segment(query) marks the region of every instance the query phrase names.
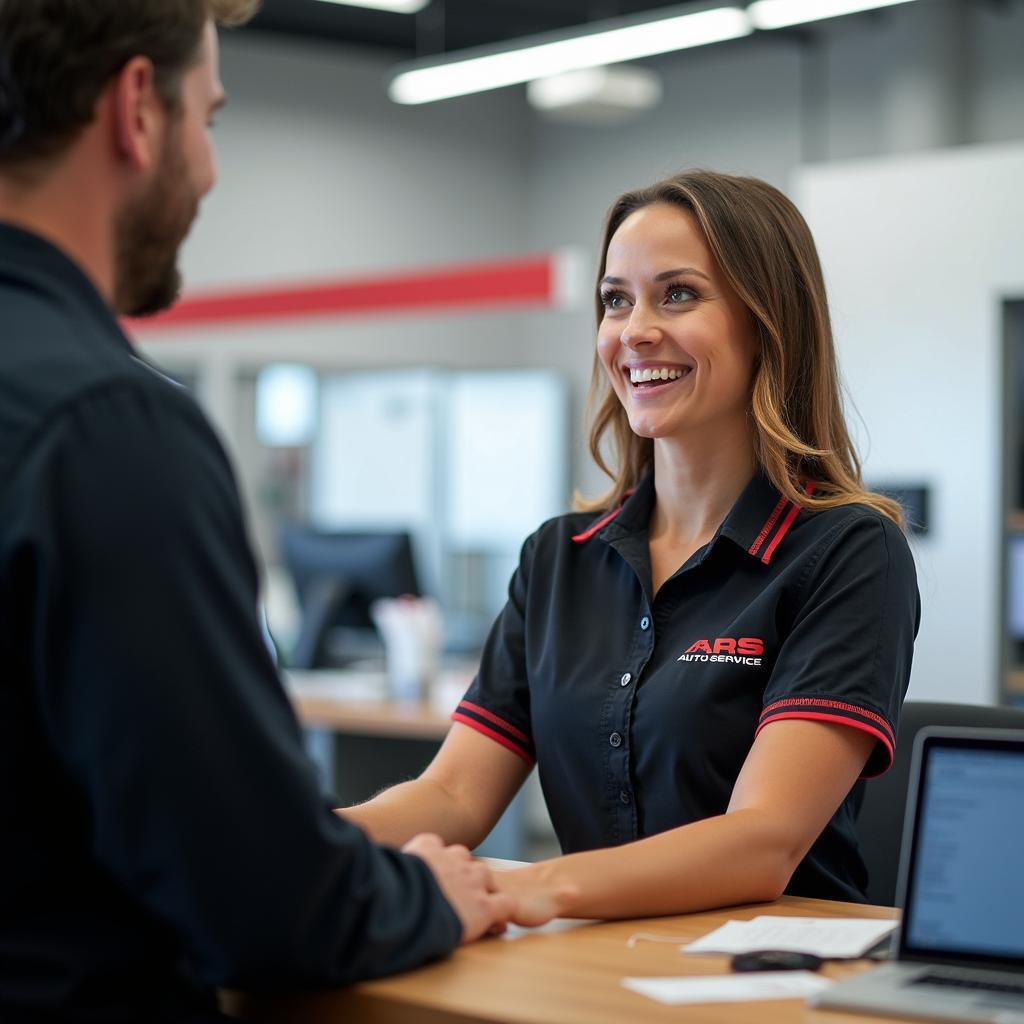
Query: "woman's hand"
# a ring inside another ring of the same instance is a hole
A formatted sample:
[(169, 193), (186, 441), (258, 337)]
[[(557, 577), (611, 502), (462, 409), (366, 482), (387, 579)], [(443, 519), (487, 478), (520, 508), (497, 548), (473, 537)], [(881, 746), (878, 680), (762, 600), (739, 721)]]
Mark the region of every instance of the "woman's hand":
[(515, 924), (526, 927), (535, 927), (546, 923), (553, 918), (567, 915), (579, 890), (572, 884), (559, 880), (551, 867), (553, 862), (542, 862), (515, 869), (493, 869), (492, 878), (498, 891), (511, 895), (516, 900), (517, 908), (511, 919)]

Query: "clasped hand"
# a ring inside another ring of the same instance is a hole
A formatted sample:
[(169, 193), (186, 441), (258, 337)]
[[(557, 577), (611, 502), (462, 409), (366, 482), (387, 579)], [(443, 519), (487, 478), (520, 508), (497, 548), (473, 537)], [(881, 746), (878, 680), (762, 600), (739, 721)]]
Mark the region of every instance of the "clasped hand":
[(486, 934), (499, 934), (510, 923), (528, 927), (539, 926), (564, 912), (572, 896), (571, 888), (545, 879), (537, 864), (509, 870), (493, 870), (483, 861), (474, 859), (467, 847), (459, 845), (446, 846), (439, 836), (423, 832), (406, 843), (402, 851), (422, 858), (431, 870), (443, 893), (463, 925), (462, 942), (470, 942)]

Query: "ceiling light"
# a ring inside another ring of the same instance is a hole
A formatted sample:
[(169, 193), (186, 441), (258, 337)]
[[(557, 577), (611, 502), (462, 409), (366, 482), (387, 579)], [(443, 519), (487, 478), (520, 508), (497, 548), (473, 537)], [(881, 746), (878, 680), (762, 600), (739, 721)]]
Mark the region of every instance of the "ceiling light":
[(323, 0), (321, 1), (339, 5), (357, 7), (403, 14), (414, 14), (426, 7), (430, 0)]
[(747, 12), (754, 27), (761, 29), (774, 29), (905, 3), (912, 0), (757, 0), (748, 7)]
[(744, 10), (737, 7), (721, 7), (695, 12), (687, 5), (688, 13), (679, 13), (681, 8), (671, 8), (676, 14), (650, 19), (616, 19), (588, 25), (585, 33), (561, 34), (519, 40), (513, 49), (481, 51), (439, 64), (411, 67), (396, 74), (389, 87), (389, 96), (397, 103), (418, 104), (489, 90), (582, 69), (603, 66), (745, 36), (753, 30)]
[(533, 81), (527, 84), (527, 99), (531, 106), (549, 118), (580, 123), (608, 123), (648, 111), (660, 102), (663, 91), (660, 77), (650, 69), (635, 65), (584, 69)]

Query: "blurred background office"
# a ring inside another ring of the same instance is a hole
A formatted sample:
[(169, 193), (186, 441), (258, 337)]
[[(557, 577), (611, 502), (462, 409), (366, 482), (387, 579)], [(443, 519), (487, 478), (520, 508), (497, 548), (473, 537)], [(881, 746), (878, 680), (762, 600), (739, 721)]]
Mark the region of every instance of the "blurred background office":
[[(233, 453), (267, 579), (269, 622), (283, 654), (309, 664), (350, 664), (380, 656), (366, 608), (375, 595), (409, 592), (433, 596), (443, 611), (446, 655), (468, 666), (501, 602), (522, 539), (544, 518), (567, 510), (575, 489), (593, 497), (604, 486), (586, 451), (583, 414), (592, 361), (595, 254), (602, 216), (616, 194), (690, 165), (761, 176), (793, 196), (811, 223), (824, 260), (840, 357), (869, 484), (901, 495), (913, 515), (923, 610), (910, 695), (920, 700), (1024, 703), (1024, 393), (1024, 0), (772, 0), (766, 3), (660, 3), (648, 0), (266, 0), (254, 24), (222, 38), (222, 73), (231, 101), (215, 128), (221, 178), (185, 248), (186, 302), (163, 321), (132, 327), (144, 351), (194, 390)], [(642, 52), (641, 32), (608, 38), (607, 31), (655, 23), (651, 55), (558, 77), (548, 51), (533, 51), (515, 84), (426, 102), (395, 72), (587, 34), (608, 44), (589, 64)], [(345, 586), (331, 595), (296, 592), (309, 563), (334, 559)], [(313, 604), (321, 620), (312, 642), (301, 634)]]

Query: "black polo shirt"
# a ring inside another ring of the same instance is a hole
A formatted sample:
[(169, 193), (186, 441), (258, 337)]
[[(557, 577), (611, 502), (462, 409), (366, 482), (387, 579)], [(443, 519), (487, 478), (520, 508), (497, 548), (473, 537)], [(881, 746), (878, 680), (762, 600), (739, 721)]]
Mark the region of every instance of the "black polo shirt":
[(414, 966), (455, 946), (461, 927), (422, 860), (371, 845), (361, 831), (335, 816), (301, 744), (300, 732), (264, 642), (257, 610), (257, 575), (244, 530), (240, 502), (225, 453), (190, 396), (139, 359), (89, 280), (68, 258), (38, 237), (0, 224), (0, 814), (0, 1022), (204, 1022), (212, 1013), (212, 986), (267, 987), (332, 985)]
[[(907, 687), (920, 610), (914, 565), (906, 538), (892, 522), (860, 504), (811, 514), (790, 504), (759, 473), (750, 481), (712, 541), (698, 551), (653, 596), (648, 531), (654, 500), (653, 478), (647, 476), (619, 510), (599, 519), (575, 513), (549, 521), (525, 542), (508, 603), (489, 635), (479, 673), (453, 716), (539, 767), (542, 788), (564, 852), (618, 845), (726, 811), (737, 776), (759, 729), (781, 719), (800, 718), (834, 722), (866, 732), (877, 740), (864, 776), (883, 772), (892, 760), (899, 710)], [(854, 821), (864, 782), (858, 782), (793, 875), (787, 893), (810, 897), (863, 900), (867, 873), (857, 849)]]

